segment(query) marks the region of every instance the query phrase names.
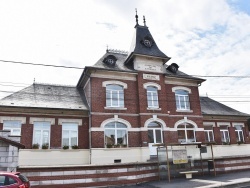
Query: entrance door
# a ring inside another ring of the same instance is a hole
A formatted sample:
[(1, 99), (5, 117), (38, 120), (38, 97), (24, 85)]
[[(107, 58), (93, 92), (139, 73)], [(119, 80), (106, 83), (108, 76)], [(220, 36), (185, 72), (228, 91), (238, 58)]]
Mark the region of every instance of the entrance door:
[(153, 145), (162, 143), (162, 129), (160, 124), (156, 122), (151, 122), (148, 126), (148, 135), (149, 145), (150, 155), (157, 155), (157, 146), (153, 146)]

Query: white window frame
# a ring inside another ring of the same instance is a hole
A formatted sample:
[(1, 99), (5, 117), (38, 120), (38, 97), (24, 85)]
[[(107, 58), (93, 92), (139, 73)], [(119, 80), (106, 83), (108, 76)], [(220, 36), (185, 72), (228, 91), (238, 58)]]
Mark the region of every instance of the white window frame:
[[(121, 122), (115, 121), (114, 122), (110, 122), (106, 124), (104, 127), (104, 141), (105, 147), (107, 147), (106, 138), (105, 140), (106, 132), (105, 134), (106, 130), (114, 130), (115, 134), (114, 136), (116, 137), (114, 139), (115, 143), (114, 142), (115, 145), (118, 144), (117, 141), (117, 135), (118, 135), (117, 131), (121, 130), (125, 130), (126, 132), (126, 144), (128, 147), (128, 129), (127, 125)], [(108, 124), (110, 123), (114, 123), (115, 127), (109, 128), (105, 127), (107, 124)], [(126, 126), (126, 128), (119, 128), (117, 127), (117, 123), (120, 123)]]
[[(10, 135), (17, 136), (21, 136), (21, 121), (13, 120), (4, 120), (3, 123), (3, 130), (8, 130), (10, 131)], [(17, 130), (19, 133), (20, 134), (14, 134)]]
[[(33, 125), (33, 142), (31, 143), (35, 144), (39, 144), (39, 148), (42, 148), (43, 143), (44, 144), (48, 144), (49, 147), (50, 145), (51, 123), (47, 121), (42, 122), (40, 121), (35, 121)], [(40, 131), (40, 139), (38, 142), (34, 141), (36, 140), (35, 135), (36, 137), (36, 131)], [(48, 142), (46, 142), (43, 140), (44, 138), (43, 136), (46, 131), (48, 131)], [(41, 125), (46, 127), (38, 128), (37, 127), (37, 126), (41, 126)]]
[[(66, 122), (68, 123), (63, 122), (62, 125), (62, 147), (65, 146), (69, 146), (70, 148), (74, 145), (77, 145), (78, 147), (78, 124), (76, 123), (70, 123)], [(68, 143), (69, 143), (68, 145), (64, 145), (63, 143), (63, 139), (65, 139), (64, 131), (68, 131), (68, 135), (69, 135), (67, 139), (68, 139)], [(72, 138), (75, 132), (76, 132), (76, 144), (72, 144), (71, 141)]]
[[(226, 143), (230, 143), (230, 136), (228, 128), (228, 126), (226, 125), (223, 126), (227, 126), (227, 129), (222, 129), (220, 128), (221, 137), (221, 141)], [(226, 135), (228, 135), (228, 138), (226, 138)]]
[[(178, 140), (178, 142), (185, 143), (189, 143), (196, 142), (196, 135), (195, 131), (196, 133), (195, 128), (195, 126), (189, 123), (184, 122), (184, 123), (178, 125), (177, 128), (177, 135), (179, 130), (184, 130), (185, 134), (185, 141), (183, 142), (184, 141), (179, 141), (179, 137)], [(192, 130), (193, 131), (194, 139), (188, 139), (187, 131), (189, 130)], [(188, 124), (193, 126), (193, 128), (188, 128), (186, 127), (187, 125)], [(184, 125), (184, 128), (178, 128), (178, 126), (181, 126), (179, 125)]]
[[(147, 100), (148, 108), (159, 108), (158, 92), (158, 89), (156, 87), (152, 86), (148, 86), (147, 89)], [(149, 87), (153, 88), (156, 90), (154, 91), (149, 91)]]
[[(244, 134), (243, 127), (245, 126), (236, 124), (234, 125), (233, 125), (235, 128), (236, 134), (237, 142), (244, 142)], [(242, 128), (240, 130), (236, 129), (236, 125), (237, 126), (240, 126)], [(243, 140), (241, 140), (240, 133), (241, 135)]]
[[(190, 110), (190, 103), (188, 91), (184, 90), (175, 90), (177, 91), (175, 92), (176, 108), (178, 110)], [(184, 91), (188, 93), (186, 95), (182, 94), (177, 94), (178, 91)], [(182, 107), (183, 106), (185, 107)]]
[[(124, 106), (124, 87), (120, 85), (111, 84), (106, 86), (106, 107), (110, 107), (113, 108), (111, 107), (117, 108), (115, 107), (119, 108), (119, 107), (123, 108)], [(111, 89), (107, 88), (110, 86), (118, 86), (122, 88), (120, 90), (116, 89)], [(117, 101), (117, 105), (116, 105), (114, 100), (113, 97), (115, 94)], [(110, 99), (107, 98), (107, 95), (109, 94), (111, 98)], [(108, 105), (108, 100), (109, 100), (110, 100), (110, 105)]]
[[(214, 142), (214, 134), (213, 130), (206, 130), (204, 129), (205, 134), (205, 138), (207, 138), (209, 139), (205, 141), (211, 142)], [(212, 134), (212, 138), (209, 137), (211, 137), (210, 134), (211, 132)]]

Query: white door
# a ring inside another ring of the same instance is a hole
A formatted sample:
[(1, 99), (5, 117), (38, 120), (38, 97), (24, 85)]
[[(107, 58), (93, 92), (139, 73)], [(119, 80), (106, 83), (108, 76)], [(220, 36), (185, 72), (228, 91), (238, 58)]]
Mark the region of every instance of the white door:
[(162, 143), (162, 130), (160, 124), (159, 124), (156, 122), (151, 122), (148, 126), (148, 135), (149, 145), (150, 155), (157, 155), (157, 146), (153, 146), (156, 144), (158, 144)]

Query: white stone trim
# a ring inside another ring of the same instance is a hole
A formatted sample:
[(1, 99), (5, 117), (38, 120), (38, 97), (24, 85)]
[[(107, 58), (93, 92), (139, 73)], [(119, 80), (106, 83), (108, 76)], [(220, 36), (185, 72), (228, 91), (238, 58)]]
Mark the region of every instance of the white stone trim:
[(127, 89), (127, 84), (123, 82), (114, 80), (109, 80), (111, 81), (106, 81), (102, 82), (102, 87), (105, 87), (110, 84), (119, 85), (123, 86), (124, 89)]
[(160, 119), (156, 116), (158, 115), (153, 115), (153, 118), (148, 119), (144, 124), (144, 128), (146, 128), (147, 130), (147, 128), (149, 124), (149, 123), (153, 122), (157, 122), (161, 124), (162, 125), (162, 129), (167, 130), (168, 128), (163, 120)]
[(188, 110), (184, 110), (176, 109), (176, 112), (180, 112), (193, 113), (193, 110), (187, 109)]
[(31, 117), (29, 123), (30, 124), (34, 124), (34, 122), (50, 122), (51, 125), (55, 125), (55, 118), (43, 118)]
[[(132, 128), (127, 128), (127, 131), (130, 132), (135, 132), (148, 131), (148, 129), (144, 127), (138, 128), (134, 128), (130, 127)], [(103, 131), (104, 133), (105, 129), (104, 127), (92, 127), (91, 129), (90, 127), (90, 132), (96, 132), (94, 131), (98, 132), (99, 131)], [(165, 130), (169, 130), (167, 129), (162, 129)]]
[(159, 84), (152, 82), (146, 82), (148, 83), (144, 83), (143, 86), (144, 89), (147, 89), (148, 86), (153, 86), (157, 88), (159, 90), (161, 90), (161, 86)]
[(172, 87), (172, 92), (175, 92), (177, 90), (183, 90), (188, 91), (189, 94), (193, 93), (190, 91), (192, 90), (186, 87), (180, 86), (175, 86), (177, 87)]
[(127, 110), (127, 108), (121, 107), (104, 107), (104, 109), (109, 110)]
[(217, 122), (217, 125), (218, 127), (226, 125), (226, 126), (230, 127), (230, 122)]
[(215, 122), (203, 122), (203, 126), (211, 126), (211, 124), (213, 128), (214, 127), (216, 126)]
[(237, 125), (241, 125), (239, 126), (245, 127), (245, 125), (246, 124), (242, 123), (233, 122), (232, 125), (232, 127), (235, 127)]
[(62, 123), (76, 123), (80, 126), (82, 126), (82, 119), (63, 119), (59, 118), (58, 121), (58, 125), (62, 125)]
[(161, 109), (162, 108), (157, 108), (147, 107), (147, 110), (153, 110), (160, 111)]
[(26, 117), (20, 117), (6, 116), (0, 116), (0, 123), (3, 123), (3, 121), (21, 121), (21, 124), (26, 124)]
[(122, 123), (126, 125), (128, 129), (132, 127), (130, 123), (127, 121), (123, 119), (119, 118), (117, 117), (119, 116), (114, 116), (116, 117), (105, 120), (101, 123), (100, 127), (104, 129), (105, 125), (112, 122), (118, 122)]
[(127, 80), (132, 81), (136, 81), (136, 77), (137, 73), (127, 73), (127, 71), (125, 76), (125, 74), (121, 74), (121, 72), (119, 72), (119, 75), (111, 71), (107, 73), (102, 72), (102, 73), (100, 72), (96, 73), (92, 73), (90, 77), (92, 78), (93, 77), (97, 78), (112, 79)]
[(196, 131), (198, 128), (198, 127), (196, 123), (191, 120), (187, 119), (186, 120), (184, 119), (181, 120), (177, 121), (174, 126), (174, 127), (177, 131), (178, 124), (179, 125), (183, 123), (188, 123), (193, 125)]

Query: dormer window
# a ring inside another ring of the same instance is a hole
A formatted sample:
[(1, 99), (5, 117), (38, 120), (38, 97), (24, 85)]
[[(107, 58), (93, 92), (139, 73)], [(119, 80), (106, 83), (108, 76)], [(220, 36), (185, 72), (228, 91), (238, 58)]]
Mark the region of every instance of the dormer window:
[(103, 61), (106, 65), (114, 67), (116, 63), (117, 59), (114, 55), (109, 55), (105, 58), (104, 59)]
[(151, 47), (151, 43), (150, 40), (145, 39), (143, 42), (146, 47)]

